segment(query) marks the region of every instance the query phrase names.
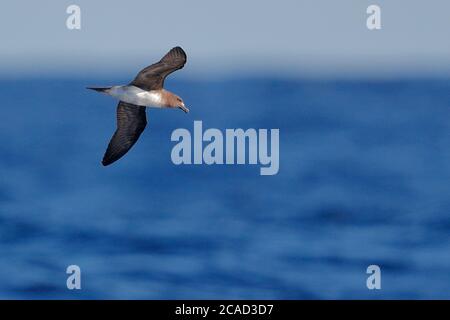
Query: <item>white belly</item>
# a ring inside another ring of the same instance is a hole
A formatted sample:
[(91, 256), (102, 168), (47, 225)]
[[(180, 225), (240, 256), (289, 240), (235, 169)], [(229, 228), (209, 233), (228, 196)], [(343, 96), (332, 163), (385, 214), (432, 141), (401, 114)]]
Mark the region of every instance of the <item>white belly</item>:
[(159, 108), (162, 107), (162, 99), (160, 91), (146, 91), (134, 86), (116, 86), (118, 87), (113, 87), (109, 90), (108, 94), (122, 101), (140, 106), (157, 107)]

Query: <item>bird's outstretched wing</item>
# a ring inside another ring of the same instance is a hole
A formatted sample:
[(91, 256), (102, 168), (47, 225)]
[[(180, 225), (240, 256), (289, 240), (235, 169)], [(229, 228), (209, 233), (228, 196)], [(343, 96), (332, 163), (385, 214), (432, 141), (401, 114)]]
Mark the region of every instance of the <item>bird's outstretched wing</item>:
[(144, 90), (155, 90), (163, 88), (165, 78), (171, 73), (177, 70), (182, 68), (185, 64), (187, 59), (186, 54), (181, 47), (174, 47), (158, 62), (147, 67), (140, 71), (134, 80), (129, 84), (140, 88)]
[(145, 107), (131, 104), (120, 101), (117, 108), (117, 128), (109, 143), (107, 150), (103, 158), (102, 163), (105, 167), (119, 159), (128, 152), (128, 151), (135, 143), (145, 128), (147, 123)]

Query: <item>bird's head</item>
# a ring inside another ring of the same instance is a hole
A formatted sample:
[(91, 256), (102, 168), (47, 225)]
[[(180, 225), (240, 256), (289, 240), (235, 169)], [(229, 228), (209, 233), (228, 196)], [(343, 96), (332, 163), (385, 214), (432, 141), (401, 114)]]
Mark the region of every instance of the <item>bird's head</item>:
[(186, 113), (190, 112), (189, 111), (189, 110), (185, 105), (183, 101), (179, 96), (175, 95), (173, 95), (173, 98), (171, 102), (171, 107), (176, 108), (178, 108), (182, 110)]

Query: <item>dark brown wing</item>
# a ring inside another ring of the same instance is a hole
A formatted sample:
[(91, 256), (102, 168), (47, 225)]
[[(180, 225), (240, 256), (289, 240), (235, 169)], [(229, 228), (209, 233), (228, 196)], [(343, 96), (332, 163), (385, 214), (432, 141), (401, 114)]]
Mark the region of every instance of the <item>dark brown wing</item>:
[(105, 166), (109, 165), (119, 159), (128, 152), (128, 151), (135, 143), (145, 128), (147, 123), (145, 107), (138, 106), (120, 101), (117, 108), (117, 128), (109, 144), (106, 152), (101, 163)]
[(174, 47), (158, 62), (147, 67), (140, 71), (136, 78), (129, 84), (140, 88), (144, 90), (155, 90), (163, 88), (165, 78), (171, 73), (177, 70), (182, 68), (185, 64), (187, 59), (186, 54), (181, 47)]

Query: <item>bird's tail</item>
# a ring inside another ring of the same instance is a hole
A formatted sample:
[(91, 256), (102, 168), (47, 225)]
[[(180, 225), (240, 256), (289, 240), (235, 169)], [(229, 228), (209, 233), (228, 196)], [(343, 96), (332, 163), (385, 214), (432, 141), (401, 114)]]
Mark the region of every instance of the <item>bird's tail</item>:
[(94, 90), (98, 92), (105, 92), (111, 88), (112, 87), (87, 87), (87, 89)]

